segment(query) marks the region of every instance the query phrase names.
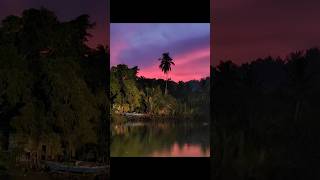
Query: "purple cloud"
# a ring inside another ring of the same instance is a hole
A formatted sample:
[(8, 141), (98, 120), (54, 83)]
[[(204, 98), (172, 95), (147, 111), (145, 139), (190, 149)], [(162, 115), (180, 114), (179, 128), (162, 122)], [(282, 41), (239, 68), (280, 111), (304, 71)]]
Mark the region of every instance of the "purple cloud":
[[(136, 24), (111, 23), (111, 30), (110, 44), (111, 50), (111, 65), (124, 64), (131, 66), (138, 66), (140, 70), (140, 75), (148, 77), (163, 78), (162, 72), (158, 67), (159, 62), (158, 59), (162, 54), (164, 52), (170, 52), (171, 56), (175, 59), (176, 66), (173, 67), (172, 76), (172, 80), (185, 80), (207, 76), (209, 74), (210, 56), (210, 24), (194, 23), (190, 24), (180, 23), (161, 23), (155, 24), (151, 23), (145, 24), (142, 23)], [(178, 74), (182, 74), (182, 70), (184, 74), (188, 74), (191, 76), (178, 76)]]

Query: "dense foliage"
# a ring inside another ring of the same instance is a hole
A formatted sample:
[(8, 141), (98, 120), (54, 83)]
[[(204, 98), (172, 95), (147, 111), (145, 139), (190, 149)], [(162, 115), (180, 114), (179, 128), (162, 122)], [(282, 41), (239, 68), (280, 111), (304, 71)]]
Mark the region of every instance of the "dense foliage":
[(89, 48), (86, 44), (89, 30), (94, 24), (90, 23), (89, 16), (83, 15), (71, 21), (65, 22), (60, 22), (53, 12), (43, 8), (41, 9), (29, 9), (24, 11), (21, 17), (15, 16), (9, 16), (3, 20), (0, 29), (0, 123), (1, 145), (2, 149), (8, 149), (14, 141), (18, 145), (11, 147), (31, 152), (40, 152), (42, 145), (46, 146), (51, 158), (56, 160), (62, 157), (66, 159), (75, 158), (86, 159), (89, 152), (104, 161), (107, 156), (107, 119), (108, 113), (107, 100), (107, 74), (109, 53), (107, 48), (100, 46), (95, 49)]
[(268, 57), (263, 59), (258, 59), (249, 63), (237, 65), (230, 61), (222, 62), (217, 66), (211, 68), (213, 95), (212, 113), (213, 117), (212, 128), (212, 143), (214, 160), (213, 173), (213, 179), (313, 179), (318, 170), (318, 159), (320, 150), (319, 121), (319, 105), (318, 101), (320, 96), (320, 50), (315, 47), (304, 52), (296, 52), (291, 54), (284, 59)]
[[(203, 120), (208, 120), (210, 103), (209, 93), (210, 85), (209, 77), (201, 80), (194, 80), (186, 82), (181, 81), (177, 83), (173, 81), (168, 81), (161, 79), (150, 79), (137, 76), (138, 71), (138, 67), (128, 68), (128, 65), (121, 64), (111, 68), (110, 89), (112, 104), (112, 112), (118, 113), (131, 112), (147, 113), (148, 114), (156, 115), (183, 116), (191, 118), (198, 116), (197, 121), (201, 116)], [(164, 93), (168, 87), (168, 94)]]

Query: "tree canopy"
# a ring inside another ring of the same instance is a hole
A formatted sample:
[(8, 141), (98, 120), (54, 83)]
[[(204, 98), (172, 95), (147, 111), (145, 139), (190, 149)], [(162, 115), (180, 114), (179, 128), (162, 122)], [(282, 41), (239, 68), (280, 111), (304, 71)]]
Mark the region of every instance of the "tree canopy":
[(230, 61), (223, 61), (215, 67), (211, 67), (213, 96), (212, 113), (212, 144), (215, 157), (213, 169), (214, 177), (218, 179), (293, 179), (315, 178), (310, 175), (316, 173), (319, 164), (313, 159), (319, 155), (320, 145), (318, 128), (319, 106), (318, 100), (320, 89), (319, 83), (320, 77), (320, 49), (312, 48), (305, 51), (293, 52), (285, 58), (275, 58), (271, 57), (261, 58), (251, 62), (238, 65)]
[[(195, 116), (203, 116), (209, 119), (209, 97), (210, 85), (209, 77), (199, 80), (194, 80), (186, 82), (179, 81), (181, 82), (168, 81), (161, 79), (150, 79), (143, 77), (138, 77), (137, 75), (139, 68), (135, 67), (130, 68), (126, 65), (120, 64), (111, 68), (110, 89), (112, 104), (112, 112), (118, 113), (131, 112), (137, 112), (155, 115), (163, 114), (164, 115), (179, 116), (183, 115), (191, 119)], [(168, 84), (169, 94), (165, 94), (163, 90), (167, 87), (167, 82)]]
[(21, 149), (28, 149), (32, 152), (39, 152), (41, 145), (46, 145), (51, 157), (56, 160), (60, 157), (71, 158), (82, 158), (86, 157), (85, 147), (90, 143), (92, 151), (98, 146), (94, 159), (102, 161), (107, 159), (108, 119), (108, 106), (107, 75), (109, 52), (108, 48), (100, 44), (95, 50), (86, 45), (89, 35), (88, 30), (95, 25), (89, 21), (89, 15), (82, 15), (68, 22), (61, 22), (52, 11), (42, 8), (40, 9), (28, 9), (23, 12), (21, 17), (17, 16), (9, 16), (3, 20), (0, 29), (0, 122), (1, 126), (0, 133), (4, 138), (6, 142), (2, 143), (3, 148), (10, 148), (9, 137), (14, 135), (16, 141), (21, 140), (25, 143), (19, 143)]

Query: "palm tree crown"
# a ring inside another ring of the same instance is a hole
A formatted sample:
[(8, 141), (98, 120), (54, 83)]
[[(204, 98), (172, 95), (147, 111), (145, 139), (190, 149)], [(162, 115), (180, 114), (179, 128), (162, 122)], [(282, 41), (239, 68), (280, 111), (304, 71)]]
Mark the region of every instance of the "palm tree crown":
[(171, 71), (171, 65), (175, 65), (172, 58), (170, 56), (168, 52), (167, 53), (163, 53), (162, 56), (163, 57), (158, 59), (161, 61), (161, 62), (159, 66), (162, 71), (166, 74), (170, 71)]
[[(168, 72), (171, 71), (171, 65), (175, 65), (172, 58), (170, 56), (168, 51), (167, 53), (163, 53), (161, 58), (158, 59), (161, 61), (161, 62), (159, 66), (159, 67), (164, 73), (164, 74), (168, 75)], [(165, 94), (167, 94), (167, 86), (168, 76), (167, 78), (166, 85)]]

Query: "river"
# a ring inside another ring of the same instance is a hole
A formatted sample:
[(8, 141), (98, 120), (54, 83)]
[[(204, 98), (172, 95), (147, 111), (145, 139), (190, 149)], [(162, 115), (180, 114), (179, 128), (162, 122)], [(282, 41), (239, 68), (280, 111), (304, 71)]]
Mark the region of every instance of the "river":
[(208, 124), (200, 123), (188, 123), (129, 123), (116, 126), (113, 126), (112, 130), (111, 147), (111, 157), (210, 157), (209, 125)]

